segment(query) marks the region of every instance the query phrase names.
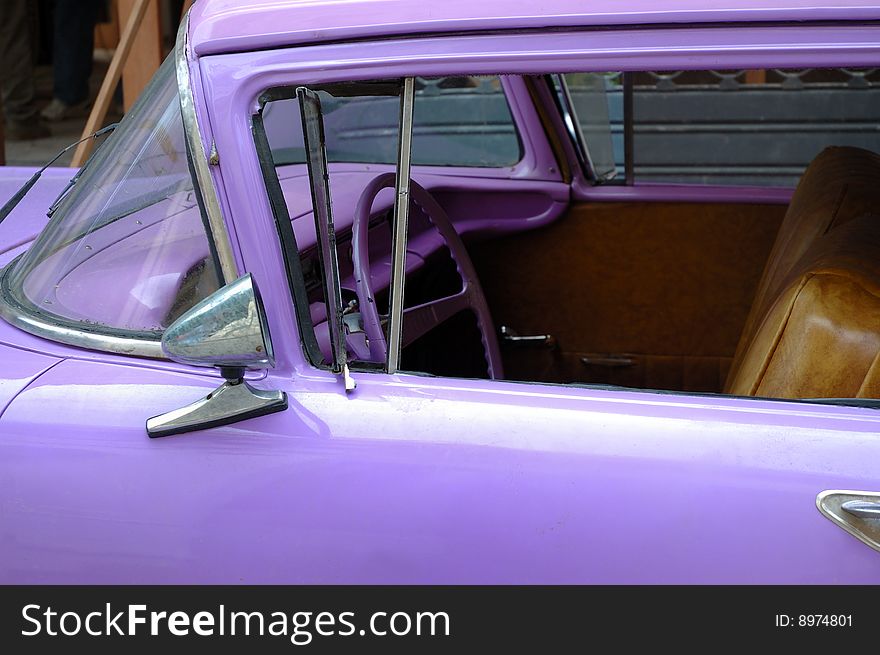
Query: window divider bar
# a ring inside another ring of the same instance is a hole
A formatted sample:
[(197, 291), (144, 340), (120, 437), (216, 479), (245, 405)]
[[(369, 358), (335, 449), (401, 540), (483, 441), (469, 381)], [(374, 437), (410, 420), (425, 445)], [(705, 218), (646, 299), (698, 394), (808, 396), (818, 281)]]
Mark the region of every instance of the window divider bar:
[(634, 131), (633, 102), (633, 72), (623, 72), (623, 95), (624, 133), (624, 148), (625, 184), (631, 187), (634, 183)]
[(404, 79), (400, 102), (398, 158), (395, 191), (394, 224), (393, 228), (391, 288), (387, 342), (387, 373), (395, 373), (399, 370), (402, 341), (402, 330), (409, 205), (414, 96), (414, 78), (408, 77)]

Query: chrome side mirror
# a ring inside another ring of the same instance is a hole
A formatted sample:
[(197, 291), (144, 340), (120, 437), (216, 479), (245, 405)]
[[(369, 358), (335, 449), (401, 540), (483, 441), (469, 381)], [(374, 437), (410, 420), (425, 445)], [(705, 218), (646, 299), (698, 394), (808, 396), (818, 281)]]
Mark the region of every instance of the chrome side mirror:
[(151, 418), (147, 422), (147, 433), (152, 438), (218, 426), (283, 410), (287, 408), (287, 397), (283, 391), (266, 391), (255, 389), (243, 379), (246, 369), (266, 369), (274, 367), (275, 362), (271, 339), (260, 294), (253, 277), (249, 273), (222, 288), (187, 311), (165, 330), (162, 340), (162, 350), (171, 360), (192, 365), (219, 368), (226, 382), (207, 396), (185, 407)]
[(248, 273), (217, 291), (187, 311), (165, 330), (161, 343), (163, 352), (171, 359), (177, 362), (199, 366), (214, 366), (233, 369), (264, 369), (274, 367), (274, 355), (261, 297), (252, 276)]

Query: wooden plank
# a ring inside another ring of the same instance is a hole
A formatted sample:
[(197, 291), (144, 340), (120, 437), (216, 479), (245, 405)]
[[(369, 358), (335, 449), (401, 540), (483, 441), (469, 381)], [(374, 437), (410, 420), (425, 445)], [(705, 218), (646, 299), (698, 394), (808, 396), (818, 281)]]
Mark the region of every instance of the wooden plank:
[(114, 0), (110, 4), (109, 21), (104, 23), (98, 23), (95, 27), (95, 48), (110, 51), (114, 49), (118, 46), (120, 33), (121, 29), (119, 21), (118, 0)]
[(766, 84), (766, 70), (747, 70), (745, 73), (745, 84)]
[[(162, 48), (160, 3), (156, 0), (150, 0), (148, 7), (134, 41), (130, 55), (125, 64), (122, 75), (123, 87), (123, 100), (125, 112), (130, 109), (161, 64), (162, 60)], [(125, 25), (134, 10), (139, 4), (139, 0), (119, 0), (120, 24)]]
[[(82, 134), (83, 139), (101, 128), (122, 73), (123, 67), (132, 49), (133, 42), (136, 35), (152, 0), (136, 0), (136, 4), (125, 25), (117, 48), (111, 61), (88, 120)], [(80, 144), (75, 151), (71, 165), (75, 167), (81, 167), (93, 149), (94, 139), (88, 139)]]

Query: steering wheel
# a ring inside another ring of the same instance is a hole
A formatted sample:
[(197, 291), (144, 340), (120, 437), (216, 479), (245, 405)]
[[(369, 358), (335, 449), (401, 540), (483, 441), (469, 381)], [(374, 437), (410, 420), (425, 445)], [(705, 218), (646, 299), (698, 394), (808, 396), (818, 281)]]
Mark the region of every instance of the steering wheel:
[[(476, 316), (490, 379), (500, 379), (503, 375), (499, 346), (488, 306), (473, 265), (465, 247), (448, 216), (438, 203), (422, 186), (410, 180), (410, 201), (423, 212), (445, 243), (455, 264), (462, 286), (461, 291), (449, 296), (430, 301), (404, 310), (402, 346), (408, 345), (441, 323), (469, 307)], [(395, 187), (395, 173), (386, 173), (376, 177), (366, 186), (359, 199), (355, 211), (352, 241), (352, 255), (357, 297), (365, 333), (369, 343), (370, 362), (385, 362), (387, 358), (387, 345), (371, 282), (371, 275), (368, 242), (368, 230), (373, 202), (381, 190)]]

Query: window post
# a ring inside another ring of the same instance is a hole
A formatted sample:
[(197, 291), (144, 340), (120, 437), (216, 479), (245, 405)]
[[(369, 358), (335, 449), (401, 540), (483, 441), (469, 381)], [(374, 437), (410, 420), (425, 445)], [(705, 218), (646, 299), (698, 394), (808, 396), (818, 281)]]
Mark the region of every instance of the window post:
[(406, 266), (406, 256), (409, 204), (410, 173), (414, 99), (414, 78), (408, 77), (404, 79), (400, 102), (399, 136), (393, 231), (391, 289), (387, 341), (388, 345), (387, 368), (388, 373), (395, 373), (399, 370), (401, 349), (404, 293)]

